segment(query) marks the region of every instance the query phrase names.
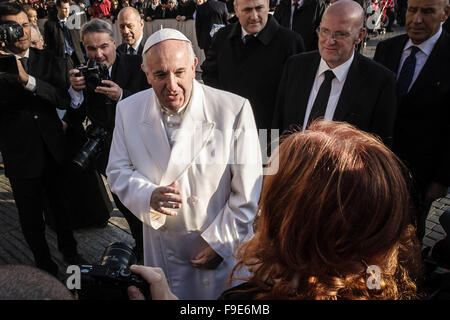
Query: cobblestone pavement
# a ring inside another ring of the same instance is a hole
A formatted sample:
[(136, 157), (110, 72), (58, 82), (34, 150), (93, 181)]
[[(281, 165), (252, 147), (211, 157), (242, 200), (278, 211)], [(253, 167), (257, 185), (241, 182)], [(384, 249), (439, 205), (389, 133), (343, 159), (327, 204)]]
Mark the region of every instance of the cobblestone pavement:
[[(20, 229), (17, 210), (14, 201), (8, 179), (4, 175), (1, 163), (0, 165), (0, 265), (5, 264), (17, 264), (34, 265), (33, 258)], [(75, 231), (75, 237), (79, 244), (79, 250), (83, 257), (92, 264), (98, 262), (102, 255), (105, 247), (110, 243), (116, 241), (123, 241), (132, 244), (134, 242), (130, 234), (129, 228), (126, 221), (118, 210), (114, 209), (106, 227), (102, 228), (88, 228), (80, 229)], [(424, 240), (424, 245), (429, 246), (444, 237), (444, 232), (439, 223), (439, 217), (445, 210), (450, 208), (450, 193), (447, 197), (434, 202), (427, 220), (426, 228), (426, 236)], [(64, 278), (67, 265), (63, 261), (62, 256), (57, 249), (56, 238), (55, 233), (48, 227), (46, 233), (52, 255), (54, 256), (60, 270), (59, 276), (60, 280)], [(394, 33), (386, 34), (368, 40), (367, 47), (363, 50), (363, 54), (369, 57), (373, 56), (376, 43), (382, 39), (401, 33), (403, 31), (397, 29)]]

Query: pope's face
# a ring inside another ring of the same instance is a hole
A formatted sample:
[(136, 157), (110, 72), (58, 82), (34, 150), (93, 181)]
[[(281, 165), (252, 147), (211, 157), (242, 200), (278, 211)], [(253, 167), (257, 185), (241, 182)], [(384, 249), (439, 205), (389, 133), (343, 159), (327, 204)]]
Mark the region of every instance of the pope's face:
[(146, 73), (148, 82), (152, 85), (154, 91), (161, 105), (175, 112), (183, 106), (188, 100), (191, 94), (193, 81), (195, 77), (195, 70), (197, 63), (196, 57), (193, 62), (193, 64), (185, 41), (175, 40), (166, 40), (155, 45), (148, 50), (145, 57), (148, 69), (143, 71)]

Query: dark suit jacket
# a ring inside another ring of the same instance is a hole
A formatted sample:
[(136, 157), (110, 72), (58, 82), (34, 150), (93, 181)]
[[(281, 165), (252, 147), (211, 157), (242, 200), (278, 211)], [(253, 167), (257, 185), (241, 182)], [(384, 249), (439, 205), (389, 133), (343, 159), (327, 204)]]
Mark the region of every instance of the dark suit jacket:
[[(355, 52), (354, 60), (351, 65), (334, 114), (333, 120), (347, 122), (365, 131), (376, 134), (388, 145), (392, 145), (393, 129), (396, 111), (396, 100), (395, 75), (381, 65)], [(286, 63), (278, 92), (276, 109), (274, 115), (274, 128), (278, 128), (282, 131), (289, 129), (293, 125), (303, 125), (308, 101), (320, 60), (319, 51), (315, 51), (293, 56)]]
[[(426, 189), (431, 180), (447, 186), (450, 186), (450, 150), (449, 146), (450, 136), (450, 78), (449, 74), (450, 66), (450, 34), (443, 32), (417, 79), (404, 99), (400, 103), (395, 128), (394, 150), (406, 163), (419, 183)], [(396, 73), (398, 72), (402, 51), (408, 39), (406, 35), (402, 35), (380, 42), (377, 47), (374, 59)]]
[(201, 49), (208, 49), (211, 43), (211, 39), (210, 32), (213, 24), (221, 24), (226, 25), (228, 18), (228, 12), (225, 3), (215, 0), (209, 0), (201, 6), (197, 6), (196, 17), (195, 21), (196, 33), (198, 44)]
[[(124, 42), (118, 46), (116, 50), (120, 53), (127, 54), (128, 54), (127, 49), (127, 44)], [(143, 50), (146, 40), (146, 39), (144, 36), (142, 40), (140, 43), (136, 54), (140, 56), (142, 55)]]
[[(62, 28), (60, 25), (59, 21), (56, 17), (55, 19), (50, 19), (45, 23), (44, 28), (44, 38), (45, 44), (47, 49), (51, 51), (58, 57), (65, 57), (64, 42), (64, 33)], [(78, 61), (74, 61), (75, 66), (78, 64), (84, 64), (85, 62), (81, 46), (80, 33), (80, 29), (68, 29), (69, 34), (74, 48), (74, 52)]]
[(5, 165), (5, 173), (8, 177), (23, 179), (35, 178), (41, 175), (45, 166), (45, 148), (49, 151), (58, 164), (62, 164), (63, 160), (64, 136), (61, 123), (55, 108), (67, 108), (70, 103), (70, 98), (67, 92), (68, 84), (65, 76), (68, 72), (67, 60), (55, 57), (49, 50), (38, 50), (30, 47), (28, 66), (28, 74), (36, 78), (36, 89), (34, 93), (25, 89), (23, 85), (14, 77), (0, 78), (0, 147)]
[[(87, 117), (94, 123), (99, 125), (108, 130), (107, 145), (107, 150), (104, 150), (97, 161), (97, 168), (104, 175), (109, 155), (109, 149), (112, 139), (112, 134), (115, 123), (116, 102), (108, 104), (105, 96), (101, 94), (89, 93), (84, 91), (84, 100), (81, 106), (77, 110), (69, 107), (64, 119), (73, 129), (81, 135), (85, 135), (82, 125), (83, 120)], [(116, 59), (112, 67), (111, 76), (112, 80), (123, 89), (122, 100), (135, 93), (143, 90), (149, 87), (145, 74), (141, 69), (142, 57), (137, 55), (130, 55), (117, 53)]]
[(251, 43), (244, 45), (241, 39), (241, 25), (237, 22), (221, 29), (216, 33), (206, 59), (202, 65), (202, 77), (205, 84), (240, 95), (250, 100), (253, 110), (257, 127), (267, 129), (271, 127), (276, 95), (284, 64), (290, 56), (304, 51), (303, 41), (300, 35), (280, 26), (273, 17), (269, 15), (268, 21), (265, 27)]
[[(294, 15), (292, 30), (300, 34), (303, 38), (306, 50), (309, 51), (317, 49), (317, 37), (316, 30), (320, 23), (325, 8), (325, 4), (323, 0), (304, 0), (303, 4)], [(282, 0), (276, 8), (274, 14), (274, 16), (283, 27), (290, 28), (291, 4), (291, 0)]]

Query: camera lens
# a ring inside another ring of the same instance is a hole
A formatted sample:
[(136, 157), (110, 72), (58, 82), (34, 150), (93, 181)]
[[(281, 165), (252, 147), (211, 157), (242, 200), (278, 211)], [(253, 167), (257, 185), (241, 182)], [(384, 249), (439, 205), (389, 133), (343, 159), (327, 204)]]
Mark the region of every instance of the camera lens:
[(137, 263), (137, 260), (135, 256), (131, 247), (125, 243), (121, 242), (115, 242), (106, 247), (101, 264), (102, 265), (107, 266), (114, 269), (119, 270), (123, 269)]

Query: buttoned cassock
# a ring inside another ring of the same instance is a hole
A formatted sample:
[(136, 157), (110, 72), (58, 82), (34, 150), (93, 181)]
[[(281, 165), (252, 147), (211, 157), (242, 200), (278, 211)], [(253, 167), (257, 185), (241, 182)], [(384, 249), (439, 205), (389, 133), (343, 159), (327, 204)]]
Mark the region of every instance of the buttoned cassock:
[[(171, 150), (153, 89), (142, 91), (120, 102), (117, 107), (115, 127), (107, 171), (108, 181), (112, 191), (118, 195), (120, 199), (144, 224), (144, 261), (147, 266), (160, 267), (164, 270), (172, 290), (180, 299), (216, 299), (227, 286), (226, 281), (235, 263), (233, 255), (236, 244), (253, 236), (252, 225), (257, 209), (262, 183), (262, 170), (258, 136), (250, 103), (242, 97), (203, 85), (194, 80), (192, 96), (179, 131), (175, 135), (176, 142)], [(177, 180), (183, 203), (176, 216), (167, 216), (150, 210), (151, 193), (158, 187), (168, 185)], [(224, 260), (215, 270), (203, 270), (192, 267), (189, 261), (209, 244)]]

